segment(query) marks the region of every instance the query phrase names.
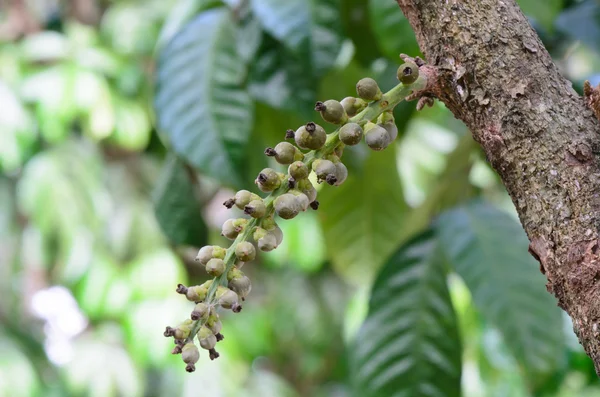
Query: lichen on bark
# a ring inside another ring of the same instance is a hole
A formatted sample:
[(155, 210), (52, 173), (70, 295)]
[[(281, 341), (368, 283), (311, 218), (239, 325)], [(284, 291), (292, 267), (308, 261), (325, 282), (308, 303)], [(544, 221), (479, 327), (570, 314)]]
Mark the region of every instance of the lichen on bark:
[(442, 1), (420, 0), (396, 0), (410, 22), (428, 64), (426, 72), (433, 76), (425, 94), (435, 96), (469, 127), (475, 140), (481, 145), (490, 163), (500, 176), (516, 207), (522, 224), (531, 242), (530, 249), (548, 280), (546, 288), (556, 296), (559, 305), (571, 316), (575, 333), (600, 374), (600, 245), (599, 236), (600, 214), (600, 124), (590, 105), (590, 97), (582, 98), (573, 89), (570, 82), (564, 78), (514, 0), (452, 0)]

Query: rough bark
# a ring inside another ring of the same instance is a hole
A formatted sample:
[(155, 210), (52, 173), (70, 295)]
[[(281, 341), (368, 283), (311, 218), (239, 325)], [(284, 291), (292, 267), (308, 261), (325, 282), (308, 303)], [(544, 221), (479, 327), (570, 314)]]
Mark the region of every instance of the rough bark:
[(436, 96), (461, 120), (471, 129), (474, 138), (483, 148), (491, 164), (501, 177), (517, 209), (522, 224), (530, 240), (530, 252), (540, 263), (540, 270), (548, 277), (547, 289), (557, 297), (558, 303), (573, 319), (575, 333), (600, 374), (600, 247), (599, 236), (600, 214), (600, 124), (584, 99), (573, 90), (570, 82), (563, 78), (543, 45), (514, 0), (396, 0), (411, 24), (428, 64), (421, 67), (422, 72), (430, 76), (428, 94)]

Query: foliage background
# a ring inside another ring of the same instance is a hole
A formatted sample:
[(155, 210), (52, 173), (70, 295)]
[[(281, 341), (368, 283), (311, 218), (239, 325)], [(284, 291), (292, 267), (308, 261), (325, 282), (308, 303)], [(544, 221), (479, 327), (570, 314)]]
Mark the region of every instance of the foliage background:
[[(419, 53), (412, 31), (393, 0), (129, 0), (17, 0), (0, 2), (0, 356), (0, 396), (149, 396), (186, 395), (237, 396), (600, 396), (600, 387), (592, 365), (577, 342), (569, 321), (544, 288), (544, 279), (531, 258), (512, 203), (465, 128), (440, 104), (416, 114), (413, 103), (398, 106), (395, 117), (401, 133), (396, 145), (376, 154), (361, 146), (347, 150), (344, 159), (352, 175), (342, 187), (320, 189), (321, 209), (282, 223), (285, 244), (247, 267), (255, 288), (241, 315), (226, 315), (220, 359), (212, 363), (203, 356), (195, 374), (189, 376), (161, 333), (165, 326), (183, 320), (192, 308), (172, 291), (177, 283), (200, 283), (205, 277), (192, 260), (200, 245), (225, 242), (217, 234), (222, 222), (231, 216), (220, 203), (238, 188), (253, 189), (253, 178), (268, 162), (261, 151), (283, 139), (284, 131), (315, 118), (314, 100), (352, 96), (357, 79), (371, 75), (386, 89), (393, 87), (399, 52)], [(563, 72), (579, 91), (585, 78), (600, 84), (600, 1), (521, 0), (522, 7)]]

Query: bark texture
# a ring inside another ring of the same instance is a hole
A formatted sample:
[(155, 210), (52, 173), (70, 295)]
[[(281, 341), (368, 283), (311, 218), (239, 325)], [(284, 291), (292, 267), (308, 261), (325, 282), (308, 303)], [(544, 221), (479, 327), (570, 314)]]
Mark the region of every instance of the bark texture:
[(559, 306), (571, 316), (577, 336), (600, 374), (600, 237), (600, 124), (585, 99), (579, 96), (553, 63), (550, 56), (514, 0), (396, 0), (411, 24), (428, 63), (420, 70), (431, 77), (426, 93), (436, 96), (461, 120), (471, 129), (474, 138), (483, 148), (491, 164), (500, 175), (517, 209), (522, 224), (530, 240), (530, 252), (540, 263), (540, 270), (548, 277), (547, 289), (557, 297)]

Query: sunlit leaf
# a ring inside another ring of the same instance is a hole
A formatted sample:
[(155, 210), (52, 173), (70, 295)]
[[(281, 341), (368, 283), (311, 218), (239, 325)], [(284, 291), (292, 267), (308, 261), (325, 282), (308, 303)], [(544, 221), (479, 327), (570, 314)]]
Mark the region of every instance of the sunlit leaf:
[(392, 145), (382, 152), (370, 152), (365, 162), (363, 172), (351, 174), (345, 183), (338, 187), (324, 186), (317, 197), (321, 204), (319, 211), (327, 248), (335, 269), (343, 276), (357, 283), (365, 283), (370, 280), (384, 261), (393, 251), (405, 236), (403, 221), (405, 220), (407, 208), (403, 198), (401, 185), (395, 166), (395, 152)]
[(349, 344), (350, 359), (355, 387), (354, 395), (358, 397), (403, 396), (427, 396), (460, 397), (461, 363), (462, 351), (455, 314), (446, 283), (446, 269), (439, 252), (433, 231), (428, 231), (404, 245), (390, 258), (373, 285), (368, 316), (355, 340)]
[(242, 166), (242, 161), (252, 125), (252, 108), (249, 95), (240, 87), (246, 71), (236, 51), (235, 28), (229, 9), (210, 9), (200, 14), (169, 42), (161, 52), (158, 64), (157, 90), (155, 104), (159, 128), (167, 134), (174, 150), (192, 164), (210, 176), (221, 180), (223, 184), (241, 185), (238, 171)]
[(484, 318), (488, 319), (501, 333), (510, 350), (525, 368), (535, 382), (537, 375), (549, 373), (561, 365), (564, 343), (561, 314), (552, 297), (545, 289), (545, 278), (539, 271), (539, 266), (528, 253), (528, 240), (520, 225), (508, 215), (483, 202), (476, 201), (449, 211), (441, 216), (436, 226), (441, 245), (449, 263), (463, 279), (473, 295), (473, 300)]

